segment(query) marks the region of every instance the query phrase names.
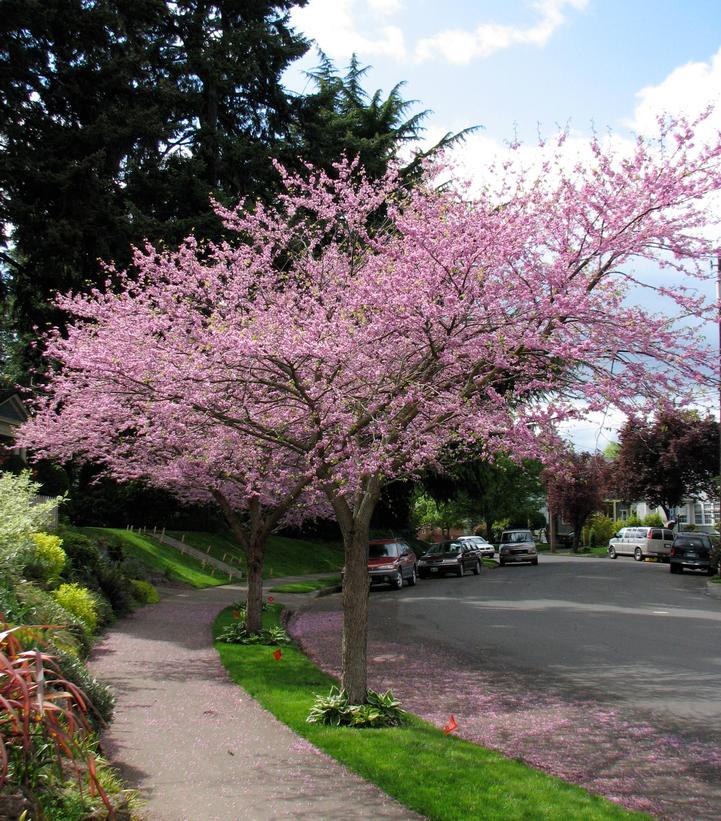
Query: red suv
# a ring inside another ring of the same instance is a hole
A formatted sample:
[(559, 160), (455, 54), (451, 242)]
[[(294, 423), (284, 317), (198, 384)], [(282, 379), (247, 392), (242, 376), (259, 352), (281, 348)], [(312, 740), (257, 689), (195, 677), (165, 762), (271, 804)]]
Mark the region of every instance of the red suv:
[(415, 585), (417, 577), (417, 560), (415, 554), (408, 544), (401, 540), (395, 539), (377, 539), (369, 541), (369, 551), (368, 568), (371, 585), (388, 584), (397, 589), (402, 589), (403, 581), (407, 580), (409, 586)]

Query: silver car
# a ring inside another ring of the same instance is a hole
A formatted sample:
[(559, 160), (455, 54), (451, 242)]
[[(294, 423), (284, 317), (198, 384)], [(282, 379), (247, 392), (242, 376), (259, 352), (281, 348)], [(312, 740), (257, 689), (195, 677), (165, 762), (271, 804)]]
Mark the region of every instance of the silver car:
[(533, 536), (530, 530), (520, 530), (509, 530), (503, 531), (499, 548), (499, 562), (500, 566), (511, 563), (526, 562), (534, 565), (538, 565), (538, 554)]
[(463, 544), (471, 545), (482, 557), (494, 558), (495, 553), (495, 548), (482, 537), (480, 536), (461, 536), (455, 539)]

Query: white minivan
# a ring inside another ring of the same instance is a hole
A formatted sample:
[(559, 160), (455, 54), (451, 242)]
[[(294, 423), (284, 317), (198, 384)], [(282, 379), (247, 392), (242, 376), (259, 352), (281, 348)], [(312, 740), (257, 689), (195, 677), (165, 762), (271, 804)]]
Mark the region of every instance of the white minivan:
[(608, 549), (608, 556), (613, 559), (620, 555), (626, 555), (633, 556), (636, 561), (642, 561), (649, 556), (664, 561), (669, 561), (670, 553), (674, 535), (670, 529), (657, 527), (639, 526), (622, 528), (609, 542)]

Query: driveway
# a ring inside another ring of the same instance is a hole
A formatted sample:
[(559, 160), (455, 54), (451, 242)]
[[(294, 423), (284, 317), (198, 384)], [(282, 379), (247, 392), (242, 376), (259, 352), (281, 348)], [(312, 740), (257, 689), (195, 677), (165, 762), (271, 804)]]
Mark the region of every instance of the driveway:
[[(392, 688), (407, 708), (440, 726), (454, 713), (462, 736), (513, 756), (632, 808), (644, 810), (665, 819), (717, 819), (721, 817), (721, 716), (719, 692), (721, 685), (721, 600), (707, 596), (704, 576), (670, 576), (667, 565), (542, 555), (539, 567), (513, 566), (485, 571), (481, 576), (429, 580), (402, 591), (371, 592), (370, 685), (375, 689)], [(339, 667), (340, 596), (317, 601), (292, 621), (291, 629), (314, 658), (336, 675)]]

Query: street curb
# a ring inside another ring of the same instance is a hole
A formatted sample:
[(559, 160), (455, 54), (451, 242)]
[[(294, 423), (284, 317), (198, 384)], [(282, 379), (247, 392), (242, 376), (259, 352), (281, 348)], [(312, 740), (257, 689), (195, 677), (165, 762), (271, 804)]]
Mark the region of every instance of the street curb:
[(717, 598), (721, 598), (721, 584), (712, 582), (713, 581), (707, 581), (707, 593), (712, 596)]
[(316, 598), (331, 595), (342, 591), (341, 585), (335, 585), (315, 591), (311, 594), (313, 598)]

